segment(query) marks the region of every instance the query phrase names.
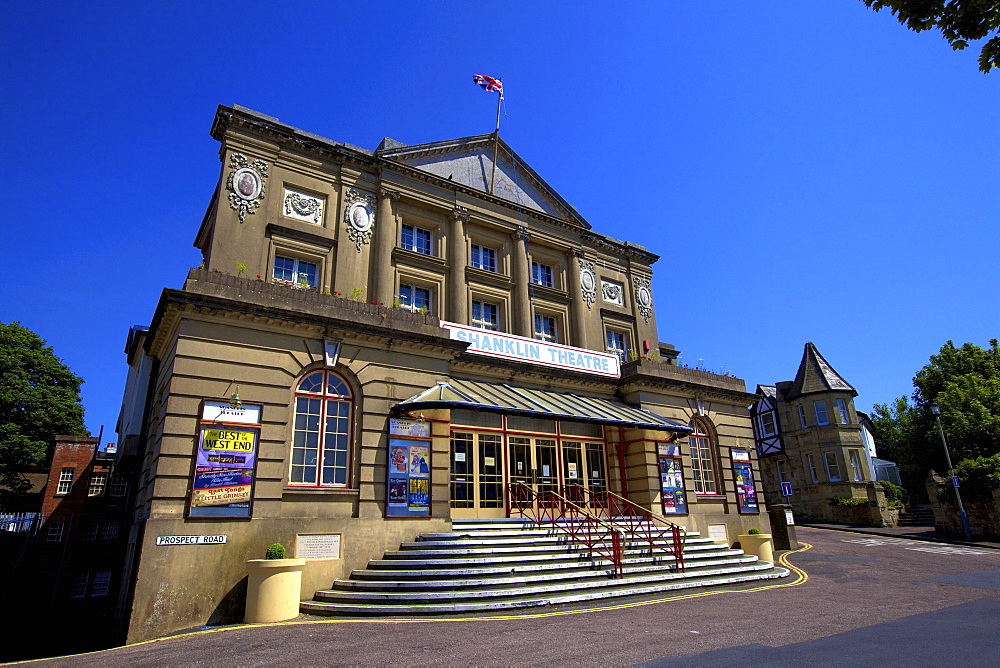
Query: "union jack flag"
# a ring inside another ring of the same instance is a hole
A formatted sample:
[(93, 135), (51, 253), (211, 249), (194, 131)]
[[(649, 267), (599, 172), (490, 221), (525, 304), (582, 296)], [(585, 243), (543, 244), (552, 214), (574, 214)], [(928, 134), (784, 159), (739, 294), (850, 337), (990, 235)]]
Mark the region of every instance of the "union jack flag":
[(503, 88), (502, 81), (486, 75), (476, 74), (472, 76), (474, 83), (480, 86), (487, 92), (497, 92), (500, 94), (500, 98), (503, 99)]

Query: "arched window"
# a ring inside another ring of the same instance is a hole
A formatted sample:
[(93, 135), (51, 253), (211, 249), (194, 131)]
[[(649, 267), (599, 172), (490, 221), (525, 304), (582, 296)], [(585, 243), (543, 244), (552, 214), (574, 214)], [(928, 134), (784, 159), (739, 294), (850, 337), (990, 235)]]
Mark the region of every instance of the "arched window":
[(290, 485), (334, 487), (346, 487), (349, 482), (350, 444), (351, 440), (351, 420), (353, 401), (351, 390), (345, 381), (332, 371), (319, 370), (307, 374), (299, 383), (295, 392), (295, 406), (291, 454)]
[(718, 492), (716, 482), (714, 462), (714, 456), (711, 437), (706, 426), (700, 420), (691, 420), (690, 426), (693, 430), (688, 439), (690, 448), (694, 489), (696, 493), (714, 494)]

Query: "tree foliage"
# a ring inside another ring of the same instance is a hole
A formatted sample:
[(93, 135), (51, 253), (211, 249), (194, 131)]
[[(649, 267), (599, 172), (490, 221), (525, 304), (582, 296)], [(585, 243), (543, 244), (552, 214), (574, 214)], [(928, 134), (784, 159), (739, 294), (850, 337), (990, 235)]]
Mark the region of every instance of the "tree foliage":
[(880, 455), (897, 463), (906, 486), (913, 492), (919, 490), (930, 468), (943, 473), (947, 468), (943, 447), (930, 405), (936, 403), (940, 408), (940, 417), (953, 463), (1000, 454), (1000, 349), (995, 338), (986, 350), (968, 342), (958, 348), (949, 340), (914, 377), (913, 404), (904, 396), (888, 404), (875, 404), (873, 411), (874, 436)]
[(79, 393), (82, 382), (54, 353), (37, 334), (15, 322), (11, 324), (0, 323), (0, 485), (10, 493), (24, 493), (30, 484), (20, 473), (22, 469), (40, 464), (50, 456), (54, 435), (86, 435), (84, 412)]
[(868, 7), (878, 11), (887, 7), (901, 24), (916, 32), (938, 29), (955, 51), (965, 49), (971, 41), (980, 40), (994, 33), (993, 37), (983, 45), (979, 59), (979, 69), (986, 74), (993, 68), (1000, 67), (1000, 37), (995, 34), (1000, 32), (1000, 3), (996, 0), (863, 0)]

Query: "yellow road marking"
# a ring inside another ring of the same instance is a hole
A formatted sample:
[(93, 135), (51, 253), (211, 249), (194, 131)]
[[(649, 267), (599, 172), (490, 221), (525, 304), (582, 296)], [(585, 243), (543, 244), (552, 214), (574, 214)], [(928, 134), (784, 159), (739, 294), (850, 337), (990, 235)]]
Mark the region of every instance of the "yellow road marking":
[(124, 649), (169, 640), (213, 633), (250, 628), (313, 624), (351, 624), (356, 623), (379, 624), (506, 621), (518, 619), (534, 619), (632, 608), (641, 606), (729, 593), (747, 593), (801, 585), (808, 581), (808, 574), (803, 570), (791, 564), (786, 558), (790, 555), (811, 549), (813, 545), (799, 541), (801, 548), (786, 552), (779, 557), (778, 562), (798, 576), (792, 581), (766, 585), (745, 589), (722, 589), (704, 592), (694, 592), (647, 600), (579, 609), (507, 615), (482, 616), (478, 617), (355, 619), (294, 620), (290, 621), (258, 624), (245, 624), (199, 630), (167, 636), (124, 646), (74, 655), (27, 660), (4, 665), (59, 659), (77, 656), (85, 656)]

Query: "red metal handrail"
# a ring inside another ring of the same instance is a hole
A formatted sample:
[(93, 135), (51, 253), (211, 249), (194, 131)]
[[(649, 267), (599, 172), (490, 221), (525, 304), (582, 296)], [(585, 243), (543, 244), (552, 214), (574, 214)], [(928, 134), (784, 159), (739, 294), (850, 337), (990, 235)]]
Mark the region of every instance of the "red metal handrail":
[(589, 512), (556, 492), (548, 490), (536, 493), (523, 483), (511, 483), (508, 488), (511, 511), (534, 521), (538, 527), (546, 520), (555, 528), (564, 532), (574, 541), (587, 546), (591, 560), (595, 553), (612, 562), (616, 578), (623, 578), (623, 562), (622, 539), (619, 529), (613, 525), (606, 519)]
[(684, 572), (683, 536), (681, 528), (672, 522), (610, 491), (592, 491), (580, 485), (569, 485), (568, 488), (578, 488), (571, 491), (567, 490), (567, 496), (574, 498), (585, 497), (587, 507), (603, 510), (607, 515), (609, 522), (624, 533), (626, 540), (638, 540), (649, 544), (651, 556), (654, 550), (660, 550), (674, 557), (676, 569)]

